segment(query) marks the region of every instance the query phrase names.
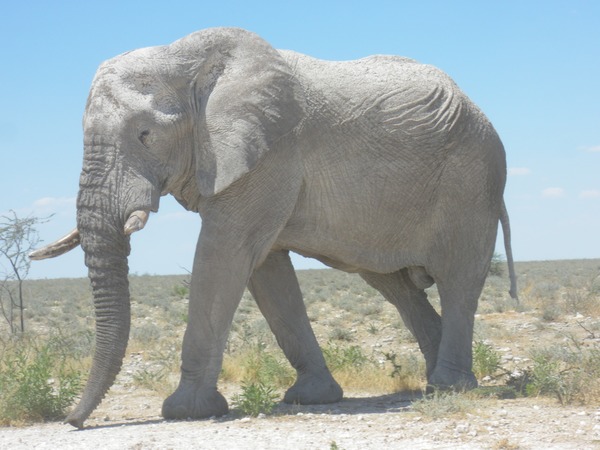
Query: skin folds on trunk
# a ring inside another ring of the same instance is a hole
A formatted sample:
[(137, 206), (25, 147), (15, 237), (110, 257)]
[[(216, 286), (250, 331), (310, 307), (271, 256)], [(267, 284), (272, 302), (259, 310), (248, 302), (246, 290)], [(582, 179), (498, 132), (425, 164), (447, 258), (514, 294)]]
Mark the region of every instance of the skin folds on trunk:
[(130, 327), (130, 306), (127, 273), (128, 269), (126, 259), (120, 258), (106, 258), (108, 267), (98, 268), (90, 267), (90, 276), (94, 298), (96, 321), (96, 345), (90, 375), (81, 399), (78, 405), (69, 415), (66, 421), (77, 428), (82, 428), (84, 422), (100, 402), (113, 383), (120, 370), (127, 346)]
[[(120, 370), (127, 346), (130, 327), (130, 302), (127, 258), (130, 252), (129, 237), (124, 232), (125, 219), (119, 209), (117, 191), (111, 183), (111, 177), (116, 174), (103, 172), (99, 174), (91, 170), (86, 170), (96, 161), (90, 161), (90, 154), (97, 158), (98, 152), (89, 152), (87, 148), (77, 204), (78, 216), (77, 218), (82, 247), (85, 253), (85, 263), (88, 268), (93, 295), (96, 319), (96, 345), (90, 375), (80, 401), (76, 408), (67, 416), (67, 422), (79, 428), (100, 402), (113, 383)], [(103, 158), (108, 155), (100, 152)]]

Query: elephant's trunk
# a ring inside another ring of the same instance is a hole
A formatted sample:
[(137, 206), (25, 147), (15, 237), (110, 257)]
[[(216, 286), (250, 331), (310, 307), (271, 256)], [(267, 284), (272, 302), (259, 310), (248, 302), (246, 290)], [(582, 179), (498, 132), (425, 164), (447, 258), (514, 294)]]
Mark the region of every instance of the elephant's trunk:
[(128, 270), (126, 258), (118, 258), (110, 257), (104, 259), (106, 263), (105, 267), (98, 267), (90, 265), (89, 273), (92, 285), (94, 300), (96, 320), (96, 343), (90, 375), (80, 401), (76, 408), (69, 415), (66, 421), (77, 428), (82, 428), (84, 422), (101, 401), (108, 390), (112, 385), (121, 368), (128, 341), (130, 326), (130, 307), (128, 283), (127, 276)]
[(78, 228), (91, 283), (94, 301), (96, 321), (96, 344), (89, 378), (79, 403), (67, 418), (67, 422), (79, 428), (100, 402), (113, 383), (121, 368), (128, 341), (130, 326), (130, 302), (127, 259), (130, 250), (129, 237), (124, 233), (125, 222), (116, 192), (110, 189), (110, 177), (105, 173), (98, 176), (85, 170), (88, 161), (84, 161), (84, 171), (81, 177), (77, 208), (78, 212)]

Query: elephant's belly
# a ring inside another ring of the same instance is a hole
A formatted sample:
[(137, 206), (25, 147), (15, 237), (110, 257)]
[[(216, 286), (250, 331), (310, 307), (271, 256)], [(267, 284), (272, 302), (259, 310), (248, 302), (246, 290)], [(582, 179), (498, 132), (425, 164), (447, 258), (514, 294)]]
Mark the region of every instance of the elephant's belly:
[[(276, 242), (277, 248), (292, 250), (302, 255), (315, 258), (330, 266), (348, 271), (358, 271), (365, 270), (382, 273), (389, 273), (408, 266), (421, 266), (426, 264), (436, 233), (435, 224), (446, 223), (444, 216), (433, 218), (440, 213), (430, 206), (436, 203), (436, 185), (429, 180), (436, 179), (431, 168), (426, 170), (415, 164), (415, 170), (408, 172), (399, 170), (397, 163), (385, 163), (383, 156), (370, 162), (364, 152), (356, 151), (344, 158), (337, 155), (310, 165), (314, 170), (307, 170), (304, 177), (305, 181), (292, 214)], [(321, 158), (328, 152), (322, 151)], [(366, 176), (370, 173), (378, 176)]]
[(399, 244), (399, 236), (388, 236), (384, 233), (379, 233), (375, 230), (360, 237), (346, 230), (333, 233), (322, 230), (305, 228), (301, 229), (285, 228), (280, 235), (274, 246), (275, 250), (287, 249), (303, 256), (316, 259), (328, 266), (348, 272), (368, 271), (382, 273), (390, 273), (409, 266), (420, 266), (425, 264), (425, 253), (409, 246)]

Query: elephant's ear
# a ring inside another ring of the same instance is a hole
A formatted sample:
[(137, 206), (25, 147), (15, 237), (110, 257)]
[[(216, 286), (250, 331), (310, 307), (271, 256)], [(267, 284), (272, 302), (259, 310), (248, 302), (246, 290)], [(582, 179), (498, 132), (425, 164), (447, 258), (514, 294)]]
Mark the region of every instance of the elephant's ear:
[(291, 68), (277, 51), (253, 33), (244, 32), (227, 40), (226, 48), (220, 48), (217, 42), (214, 48), (218, 48), (218, 55), (212, 54), (211, 70), (202, 70), (205, 80), (197, 80), (197, 94), (198, 128), (196, 132), (196, 173), (198, 187), (202, 196), (210, 196), (218, 193), (253, 169), (267, 152), (275, 149), (282, 138), (291, 133), (304, 117), (304, 94)]

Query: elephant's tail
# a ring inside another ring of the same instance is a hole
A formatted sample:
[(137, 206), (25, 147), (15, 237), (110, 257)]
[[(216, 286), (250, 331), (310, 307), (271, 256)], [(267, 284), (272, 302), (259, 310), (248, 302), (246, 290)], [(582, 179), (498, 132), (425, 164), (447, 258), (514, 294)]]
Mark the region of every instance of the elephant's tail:
[(517, 290), (517, 279), (514, 267), (514, 263), (511, 244), (511, 234), (509, 216), (503, 199), (501, 211), (500, 220), (503, 232), (503, 236), (507, 261), (509, 271), (510, 285), (509, 293), (512, 299), (519, 301)]

